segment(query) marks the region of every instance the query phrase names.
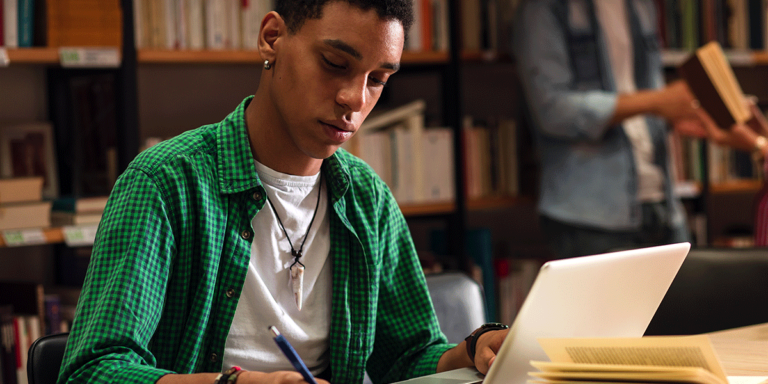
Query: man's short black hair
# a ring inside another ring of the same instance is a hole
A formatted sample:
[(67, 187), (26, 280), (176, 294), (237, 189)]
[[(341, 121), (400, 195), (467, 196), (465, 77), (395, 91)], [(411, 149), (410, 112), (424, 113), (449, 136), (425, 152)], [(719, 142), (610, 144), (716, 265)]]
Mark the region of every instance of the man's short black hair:
[(318, 19), (322, 17), (322, 10), (325, 5), (334, 1), (343, 1), (366, 11), (371, 9), (375, 9), (380, 18), (387, 20), (392, 19), (399, 21), (402, 25), (406, 33), (412, 24), (414, 19), (412, 6), (412, 0), (277, 0), (275, 10), (285, 21), (290, 33), (296, 33), (307, 19)]

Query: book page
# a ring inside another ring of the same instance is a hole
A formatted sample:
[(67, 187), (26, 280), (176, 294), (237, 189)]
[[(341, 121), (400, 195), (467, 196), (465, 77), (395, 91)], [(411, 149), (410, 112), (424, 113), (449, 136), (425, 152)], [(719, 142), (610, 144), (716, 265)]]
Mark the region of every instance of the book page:
[(768, 383), (768, 377), (764, 376), (728, 376), (728, 384), (764, 384)]
[(726, 375), (707, 335), (696, 336), (656, 336), (637, 338), (540, 338), (539, 342), (545, 352), (552, 362), (561, 363), (604, 364), (646, 366), (692, 367), (699, 367), (711, 372), (723, 382), (727, 382)]
[[(610, 371), (604, 371), (598, 368), (594, 370), (581, 372), (553, 372), (549, 371), (535, 372), (529, 372), (529, 375), (552, 382), (560, 383), (566, 381), (594, 381), (660, 383), (689, 383), (712, 384), (726, 384), (710, 372), (702, 368), (684, 367), (678, 367), (673, 369), (661, 370), (657, 372), (648, 371), (644, 372), (632, 371), (633, 370), (623, 371), (612, 370)], [(598, 365), (586, 364), (575, 364), (590, 367), (595, 367)]]
[(710, 76), (711, 80), (715, 83), (721, 98), (725, 101), (734, 119), (739, 123), (743, 123), (748, 120), (751, 114), (744, 102), (744, 97), (743, 92), (723, 51), (719, 44), (714, 41), (700, 48), (697, 52), (702, 64), (706, 69)]

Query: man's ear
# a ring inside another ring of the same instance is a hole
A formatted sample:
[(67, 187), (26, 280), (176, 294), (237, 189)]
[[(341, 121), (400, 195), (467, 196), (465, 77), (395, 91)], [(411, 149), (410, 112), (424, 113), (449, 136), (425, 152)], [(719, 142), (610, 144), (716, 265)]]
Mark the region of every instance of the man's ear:
[(263, 18), (259, 34), (258, 46), (260, 55), (263, 60), (267, 60), (274, 64), (277, 55), (277, 51), (276, 47), (278, 42), (287, 32), (286, 25), (283, 19), (278, 13), (271, 11)]

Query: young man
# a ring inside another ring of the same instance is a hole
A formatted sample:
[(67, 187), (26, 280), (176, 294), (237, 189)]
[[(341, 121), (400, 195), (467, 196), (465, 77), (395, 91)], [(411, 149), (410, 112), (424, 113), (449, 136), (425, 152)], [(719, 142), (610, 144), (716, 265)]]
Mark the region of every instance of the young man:
[(682, 132), (684, 128), (694, 129), (689, 134), (702, 134), (690, 125), (697, 121), (692, 96), (685, 83), (678, 81), (665, 87), (658, 40), (655, 4), (654, 0), (530, 0), (521, 5), (515, 26), (514, 49), (542, 161), (542, 169), (539, 208), (542, 230), (560, 258), (600, 253), (612, 250), (687, 241), (689, 237), (682, 206), (673, 191), (666, 140), (668, 122)]
[(407, 226), (389, 190), (366, 164), (337, 148), (354, 134), (377, 101), (386, 82), (399, 68), (405, 32), (412, 19), (410, 0), (364, 1), (281, 1), (261, 24), (259, 51), (265, 61), (257, 91), (222, 122), (192, 130), (141, 153), (118, 180), (102, 220), (58, 382), (175, 383), (213, 383), (218, 373), (237, 365), (247, 370), (237, 376), (237, 383), (303, 382), (271, 339), (267, 327), (274, 325), (287, 337), (315, 376), (338, 383), (360, 383), (366, 369), (375, 382), (388, 382), (473, 365), (486, 372), (507, 331), (476, 332), (474, 364), (465, 343), (449, 346), (439, 329)]

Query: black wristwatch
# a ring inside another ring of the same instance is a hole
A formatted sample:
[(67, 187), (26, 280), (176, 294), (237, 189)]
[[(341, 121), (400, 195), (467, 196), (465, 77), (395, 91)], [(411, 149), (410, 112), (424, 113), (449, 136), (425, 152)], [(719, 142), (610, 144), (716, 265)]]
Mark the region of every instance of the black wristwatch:
[(489, 331), (502, 330), (507, 329), (510, 327), (504, 324), (498, 323), (486, 323), (481, 326), (465, 338), (467, 352), (473, 364), (476, 351), (476, 347), (477, 341), (482, 334)]

